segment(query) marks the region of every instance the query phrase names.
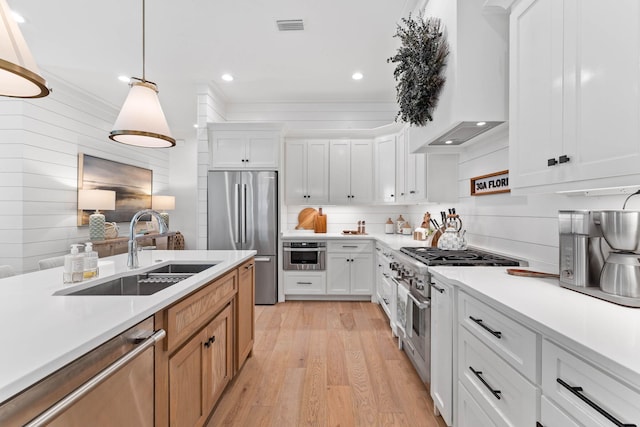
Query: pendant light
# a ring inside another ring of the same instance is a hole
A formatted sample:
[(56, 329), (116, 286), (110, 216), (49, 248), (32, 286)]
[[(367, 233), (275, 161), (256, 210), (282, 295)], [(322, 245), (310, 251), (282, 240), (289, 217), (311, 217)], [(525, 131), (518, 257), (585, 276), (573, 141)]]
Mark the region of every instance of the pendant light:
[(17, 23), (13, 18), (9, 7), (5, 0), (0, 0), (0, 96), (20, 98), (39, 98), (47, 96), (50, 92), (43, 77), (39, 75), (39, 70), (21, 33)]
[(110, 133), (109, 138), (117, 142), (141, 147), (156, 148), (174, 147), (176, 143), (171, 134), (164, 114), (157, 95), (158, 91), (156, 84), (146, 80), (145, 71), (145, 0), (142, 0), (142, 78), (132, 78), (130, 84), (130, 91), (114, 124), (114, 128)]

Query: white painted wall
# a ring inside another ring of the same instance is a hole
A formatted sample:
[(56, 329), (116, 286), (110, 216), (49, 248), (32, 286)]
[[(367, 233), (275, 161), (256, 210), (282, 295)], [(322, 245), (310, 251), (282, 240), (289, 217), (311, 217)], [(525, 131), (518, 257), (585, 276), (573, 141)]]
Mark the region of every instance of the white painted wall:
[(0, 98), (0, 264), (9, 264), (18, 272), (35, 270), (39, 259), (61, 255), (67, 252), (70, 244), (88, 240), (88, 227), (76, 227), (77, 189), (77, 165), (80, 152), (153, 170), (153, 192), (168, 194), (169, 182), (169, 151), (140, 149), (112, 142), (107, 136), (117, 115), (118, 107), (106, 104), (90, 95), (79, 92), (64, 82), (49, 78), (54, 91), (44, 99), (24, 100)]

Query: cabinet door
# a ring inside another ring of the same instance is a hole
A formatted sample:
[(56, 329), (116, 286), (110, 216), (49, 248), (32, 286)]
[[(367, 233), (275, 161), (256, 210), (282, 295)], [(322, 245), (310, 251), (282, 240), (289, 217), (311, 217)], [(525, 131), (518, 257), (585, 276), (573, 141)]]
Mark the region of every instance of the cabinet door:
[(203, 351), (202, 388), (203, 386), (203, 404), (206, 415), (208, 415), (221, 395), (233, 374), (233, 326), (232, 307), (230, 303), (221, 313), (217, 315), (214, 319), (204, 330), (202, 345)]
[(438, 281), (431, 286), (431, 302), (431, 377), (430, 392), (434, 403), (447, 425), (452, 425), (453, 381), (453, 287)]
[(307, 193), (308, 197), (306, 203), (319, 204), (326, 204), (329, 200), (329, 140), (310, 140), (307, 144), (306, 173)]
[(238, 282), (238, 292), (236, 298), (236, 316), (237, 320), (236, 339), (236, 361), (235, 365), (236, 369), (240, 369), (253, 348), (254, 339), (255, 319), (254, 315), (255, 297), (254, 285), (255, 281), (255, 261), (252, 260), (239, 267)]
[(461, 383), (458, 383), (458, 398), (457, 421), (457, 425), (460, 427), (495, 427), (496, 425), (482, 409)]
[(285, 166), (286, 170), (285, 177), (285, 196), (287, 204), (306, 204), (308, 195), (307, 186), (307, 145), (306, 141), (287, 141), (285, 148)]
[(371, 295), (374, 282), (373, 271), (374, 273), (373, 264), (373, 254), (352, 254), (350, 258), (353, 261), (350, 261), (350, 294), (359, 295)]
[(396, 143), (393, 137), (392, 136), (376, 141), (376, 200), (380, 202), (393, 203), (396, 201), (396, 166), (395, 161), (396, 151), (395, 147)]
[(202, 425), (208, 415), (208, 411), (204, 406), (204, 390), (202, 380), (206, 349), (203, 344), (204, 330), (189, 341), (169, 359), (169, 407), (170, 427), (185, 426), (190, 427)]
[(570, 155), (571, 173), (567, 180), (583, 180), (619, 176), (639, 173), (640, 155), (640, 73), (637, 68), (640, 61), (640, 3), (636, 0), (618, 0), (614, 7), (600, 0), (565, 0), (564, 23), (565, 47), (565, 102), (563, 115), (565, 124), (564, 154)]
[(406, 197), (406, 200), (414, 202), (421, 201), (426, 199), (426, 153), (418, 153), (416, 154), (408, 154), (407, 158), (406, 181), (406, 188), (408, 193)]
[(247, 133), (246, 140), (245, 159), (244, 166), (247, 168), (277, 168), (279, 161), (279, 149), (280, 139), (278, 134), (266, 132)]
[(552, 167), (547, 167), (547, 160), (563, 154), (563, 138), (562, 115), (564, 77), (563, 72), (563, 0), (525, 0), (514, 6), (510, 18), (510, 129), (509, 127), (511, 184), (512, 188), (532, 186), (558, 180), (557, 174), (565, 167), (560, 165)]
[(327, 254), (327, 294), (349, 294), (350, 290), (350, 286), (351, 274), (350, 276), (351, 256), (348, 254)]
[[(407, 149), (405, 139), (405, 133), (403, 129), (397, 136), (395, 159), (395, 167), (396, 171), (395, 175), (396, 187), (396, 201), (400, 203), (404, 202), (408, 199), (407, 176)], [(387, 161), (391, 162), (391, 158)]]
[(222, 131), (218, 132), (213, 132), (213, 141), (211, 147), (212, 151), (211, 156), (211, 166), (217, 168), (244, 168), (245, 164), (246, 154), (245, 150), (246, 144), (246, 137), (238, 132), (227, 132)]
[(373, 145), (372, 141), (351, 141), (351, 159), (350, 157), (351, 167), (350, 175), (351, 181), (351, 203), (362, 204), (372, 203), (373, 199)]
[(329, 180), (329, 199), (330, 203), (343, 204), (348, 204), (351, 199), (351, 143), (347, 140), (330, 141)]

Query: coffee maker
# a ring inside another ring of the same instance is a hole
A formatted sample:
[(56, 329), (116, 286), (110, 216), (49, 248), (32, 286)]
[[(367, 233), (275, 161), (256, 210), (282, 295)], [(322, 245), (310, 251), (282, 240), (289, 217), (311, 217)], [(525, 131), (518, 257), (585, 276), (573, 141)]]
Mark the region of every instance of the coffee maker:
[[(634, 243), (628, 242), (630, 233), (640, 229), (640, 212), (635, 212), (638, 216), (630, 215), (634, 211), (559, 211), (559, 274), (560, 286), (625, 306), (640, 307), (640, 293), (636, 297), (635, 290), (640, 290), (639, 276), (634, 278), (634, 273), (640, 272), (640, 265), (636, 269), (628, 264), (639, 263), (640, 253), (635, 252), (637, 248)], [(637, 223), (633, 224), (637, 217)]]

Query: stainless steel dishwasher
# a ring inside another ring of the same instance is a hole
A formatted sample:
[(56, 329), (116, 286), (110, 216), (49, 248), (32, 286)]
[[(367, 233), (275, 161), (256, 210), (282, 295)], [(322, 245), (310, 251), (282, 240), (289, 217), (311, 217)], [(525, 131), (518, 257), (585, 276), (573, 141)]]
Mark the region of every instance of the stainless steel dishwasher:
[(154, 345), (165, 337), (165, 330), (154, 331), (153, 318), (149, 318), (140, 323), (72, 362), (16, 396), (0, 404), (0, 426), (62, 426), (66, 427), (93, 426), (154, 426)]

